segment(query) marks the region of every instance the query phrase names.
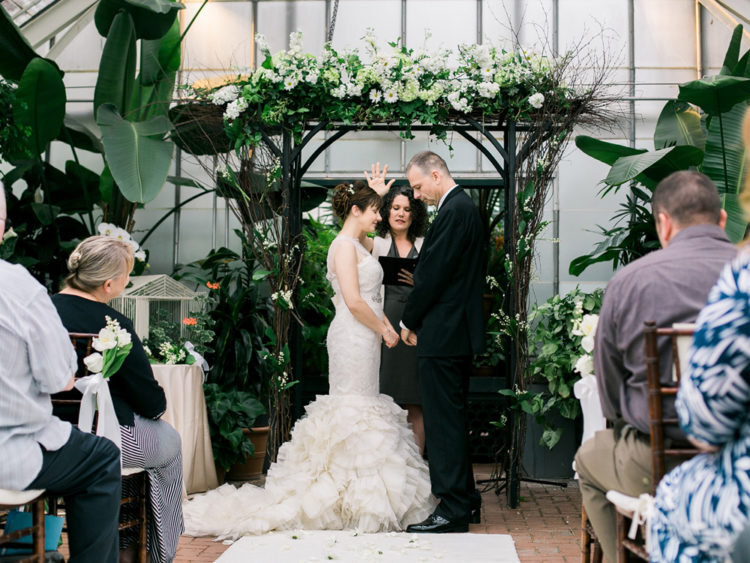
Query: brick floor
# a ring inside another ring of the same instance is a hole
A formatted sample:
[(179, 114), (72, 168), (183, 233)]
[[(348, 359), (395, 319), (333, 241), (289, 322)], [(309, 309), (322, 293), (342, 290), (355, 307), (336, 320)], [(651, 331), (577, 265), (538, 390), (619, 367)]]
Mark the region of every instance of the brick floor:
[[(568, 481), (565, 488), (546, 484), (522, 483), (520, 506), (516, 509), (507, 508), (504, 493), (496, 495), (492, 484), (483, 485), (482, 523), (469, 527), (472, 533), (510, 534), (514, 540), (520, 560), (524, 563), (571, 563), (580, 561), (580, 511), (581, 501), (577, 481)], [(183, 536), (180, 540), (175, 563), (209, 563), (215, 561), (229, 546), (209, 538), (195, 538)], [(491, 475), (491, 465), (476, 465), (475, 473), (477, 480), (488, 479)], [(62, 550), (68, 558), (65, 544)]]

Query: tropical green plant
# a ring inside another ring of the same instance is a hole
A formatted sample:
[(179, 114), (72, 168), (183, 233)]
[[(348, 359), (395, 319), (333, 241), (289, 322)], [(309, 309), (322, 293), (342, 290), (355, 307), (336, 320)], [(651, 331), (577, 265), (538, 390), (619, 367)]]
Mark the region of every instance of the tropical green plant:
[[(26, 190), (15, 200), (11, 219), (19, 236), (10, 259), (28, 266), (34, 275), (54, 291), (65, 269), (64, 260), (77, 240), (95, 232), (99, 206), (103, 219), (132, 231), (135, 207), (154, 198), (165, 182), (172, 156), (172, 144), (166, 137), (171, 128), (166, 117), (180, 60), (180, 43), (190, 26), (180, 35), (176, 15), (182, 4), (168, 0), (105, 0), (98, 3), (95, 18), (97, 29), (106, 37), (95, 88), (93, 113), (97, 117), (102, 138), (65, 115), (66, 99), (63, 73), (53, 61), (39, 57), (26, 41), (5, 10), (0, 5), (0, 76), (15, 85), (12, 118), (17, 130), (28, 133), (21, 147), (1, 153), (15, 167), (2, 178), (7, 191), (18, 180), (25, 180)], [(69, 144), (73, 157), (61, 170), (46, 162), (42, 156), (53, 139)], [(105, 168), (100, 174), (80, 165), (79, 150), (102, 154)], [(140, 55), (139, 72), (136, 77), (135, 53)], [(8, 115), (4, 104), (0, 102), (4, 116)], [(15, 130), (9, 127), (4, 135)]]
[(18, 124), (13, 115), (13, 109), (16, 104), (16, 92), (17, 86), (12, 83), (5, 80), (0, 77), (0, 160), (8, 161), (12, 158), (20, 158), (27, 157), (28, 146), (31, 132), (29, 127)]
[(263, 402), (267, 402), (268, 388), (266, 330), (269, 325), (271, 308), (264, 281), (268, 271), (259, 270), (252, 254), (248, 254), (247, 241), (242, 231), (234, 231), (242, 241), (243, 249), (241, 254), (226, 248), (220, 248), (211, 252), (206, 258), (177, 268), (174, 277), (194, 282), (209, 289), (207, 313), (211, 320), (215, 334), (212, 345), (213, 350), (207, 350), (206, 359), (211, 367), (207, 381), (220, 385), (223, 390), (238, 389), (250, 392)]
[(265, 407), (252, 393), (237, 389), (228, 389), (216, 383), (205, 383), (204, 389), (213, 454), (216, 465), (227, 471), (235, 462), (241, 462), (254, 454), (254, 445), (243, 432), (243, 428), (252, 428), (257, 418), (265, 414)]
[(304, 373), (314, 375), (323, 375), (328, 373), (328, 357), (325, 343), (328, 329), (335, 312), (331, 299), (333, 292), (326, 277), (327, 269), (327, 251), (337, 232), (335, 228), (310, 218), (306, 221), (303, 231), (305, 243), (305, 251), (302, 263), (298, 299), (299, 315), (302, 321), (302, 352), (304, 359)]
[[(538, 393), (533, 390), (506, 389), (498, 391), (509, 398), (511, 408), (533, 416), (543, 430), (539, 443), (551, 449), (557, 444), (562, 434), (562, 429), (554, 426), (550, 421), (550, 414), (559, 413), (563, 418), (574, 419), (581, 413), (579, 402), (573, 395), (573, 385), (582, 377), (574, 369), (582, 353), (581, 344), (581, 335), (577, 334), (576, 327), (585, 314), (599, 314), (603, 296), (601, 289), (586, 293), (577, 288), (567, 294), (554, 296), (541, 305), (535, 305), (529, 316), (528, 340), (530, 357), (528, 378), (531, 383), (544, 383), (547, 387), (544, 392)], [(497, 425), (503, 426), (506, 420), (502, 419)]]
[(574, 259), (569, 268), (571, 275), (577, 275), (594, 263), (611, 261), (614, 267), (627, 263), (653, 249), (658, 248), (652, 216), (647, 207), (654, 189), (660, 180), (675, 171), (696, 168), (711, 178), (716, 185), (728, 216), (726, 230), (731, 241), (738, 242), (745, 236), (747, 222), (738, 200), (744, 175), (745, 151), (741, 137), (742, 120), (750, 101), (750, 49), (739, 57), (743, 27), (739, 25), (735, 28), (720, 74), (680, 85), (677, 100), (668, 101), (660, 114), (654, 134), (654, 151), (633, 148), (582, 136), (576, 137), (576, 145), (586, 154), (611, 166), (600, 193), (602, 197), (619, 190), (623, 185), (630, 184), (631, 192), (614, 217), (614, 227), (598, 227), (603, 239), (591, 253)]

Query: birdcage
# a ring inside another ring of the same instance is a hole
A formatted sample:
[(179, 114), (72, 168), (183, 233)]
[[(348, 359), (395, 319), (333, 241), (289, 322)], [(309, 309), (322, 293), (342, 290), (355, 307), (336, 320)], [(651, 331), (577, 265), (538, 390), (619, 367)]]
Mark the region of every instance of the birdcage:
[(165, 317), (182, 327), (181, 320), (202, 309), (202, 304), (197, 298), (201, 294), (192, 290), (168, 276), (162, 275), (131, 276), (131, 285), (123, 291), (121, 295), (110, 301), (109, 305), (132, 320), (137, 335), (142, 340), (148, 337), (150, 319), (154, 319), (158, 311), (166, 311)]

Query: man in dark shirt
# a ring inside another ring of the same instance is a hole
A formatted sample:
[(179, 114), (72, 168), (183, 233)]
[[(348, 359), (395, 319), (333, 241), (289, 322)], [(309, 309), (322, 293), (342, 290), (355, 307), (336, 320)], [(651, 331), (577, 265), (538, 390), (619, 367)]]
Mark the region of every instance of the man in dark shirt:
[[(725, 264), (735, 256), (736, 252), (723, 230), (726, 219), (716, 188), (708, 177), (695, 171), (680, 171), (672, 174), (660, 182), (653, 195), (652, 206), (657, 232), (662, 248), (631, 263), (617, 272), (607, 286), (595, 337), (594, 362), (603, 414), (615, 427), (598, 432), (579, 448), (575, 460), (584, 506), (602, 547), (606, 560), (612, 563), (616, 560), (616, 516), (614, 508), (604, 496), (611, 489), (636, 497), (652, 490), (648, 397), (643, 335), (644, 321), (655, 321), (657, 326), (670, 326), (674, 323), (694, 321)], [(666, 384), (672, 380), (671, 355), (668, 343), (660, 343), (661, 380)], [(672, 404), (665, 407), (664, 417), (675, 416)], [(675, 440), (685, 439), (679, 433), (669, 436)]]

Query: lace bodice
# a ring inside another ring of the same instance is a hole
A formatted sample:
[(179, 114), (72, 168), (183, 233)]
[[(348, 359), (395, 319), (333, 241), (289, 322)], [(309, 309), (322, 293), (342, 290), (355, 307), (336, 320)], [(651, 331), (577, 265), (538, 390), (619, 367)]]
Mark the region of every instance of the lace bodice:
[(380, 336), (354, 318), (344, 301), (334, 266), (334, 254), (339, 244), (353, 244), (357, 252), (358, 259), (357, 263), (360, 294), (379, 318), (383, 318), (382, 300), (380, 290), (383, 274), (380, 264), (362, 245), (358, 240), (340, 234), (332, 243), (329, 249), (327, 261), (328, 270), (327, 277), (334, 291), (333, 301), (336, 309), (336, 314), (328, 331), (327, 342), (329, 354), (329, 394), (375, 395), (379, 394)]

